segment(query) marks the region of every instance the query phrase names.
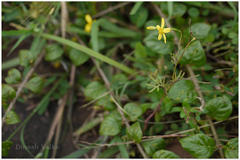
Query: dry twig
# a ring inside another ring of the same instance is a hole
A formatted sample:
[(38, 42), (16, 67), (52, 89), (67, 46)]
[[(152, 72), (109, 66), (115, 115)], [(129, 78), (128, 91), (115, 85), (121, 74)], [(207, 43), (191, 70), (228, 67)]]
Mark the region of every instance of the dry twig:
[(112, 7), (110, 7), (107, 9), (98, 13), (99, 14), (94, 15), (93, 18), (97, 18), (102, 16), (113, 11), (126, 5), (130, 3), (131, 2), (123, 2), (125, 3), (120, 3)]

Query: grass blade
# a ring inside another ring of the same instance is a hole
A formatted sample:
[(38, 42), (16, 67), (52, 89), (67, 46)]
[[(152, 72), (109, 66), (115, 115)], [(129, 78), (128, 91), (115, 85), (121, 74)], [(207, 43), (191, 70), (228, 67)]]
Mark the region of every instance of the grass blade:
[(90, 56), (94, 57), (115, 67), (127, 73), (131, 74), (135, 72), (134, 70), (122, 64), (118, 63), (118, 62), (107, 57), (84, 46), (72, 41), (65, 39), (64, 39), (60, 37), (49, 34), (42, 34), (42, 37), (56, 41), (64, 45), (66, 45), (81, 51), (85, 53)]
[(96, 118), (92, 120), (86, 124), (82, 126), (77, 130), (75, 131), (73, 135), (78, 136), (88, 131), (96, 126), (101, 122), (101, 118), (99, 117), (97, 118)]
[(130, 15), (134, 15), (136, 13), (143, 3), (143, 1), (135, 3), (134, 7), (131, 9)]
[(30, 34), (25, 34), (27, 35), (22, 35), (14, 45), (11, 49), (9, 53), (6, 55), (8, 56), (20, 45), (23, 40), (27, 38)]
[(2, 31), (2, 37), (15, 36), (17, 36), (30, 34), (33, 32), (30, 30), (8, 30), (6, 31)]
[(2, 70), (8, 69), (9, 68), (14, 67), (18, 65), (19, 65), (19, 57), (17, 57), (12, 59), (11, 59), (3, 63), (2, 64)]
[(24, 130), (26, 126), (26, 124), (25, 124), (22, 129), (21, 132), (20, 136), (20, 140), (25, 150), (33, 157), (35, 157), (33, 155), (29, 150), (26, 144), (25, 145), (24, 136)]

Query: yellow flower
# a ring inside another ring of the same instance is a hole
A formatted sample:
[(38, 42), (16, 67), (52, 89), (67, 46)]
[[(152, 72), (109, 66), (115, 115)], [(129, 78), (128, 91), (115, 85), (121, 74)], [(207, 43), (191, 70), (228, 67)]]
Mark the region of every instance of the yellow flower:
[(163, 35), (165, 45), (166, 43), (166, 38), (165, 33), (169, 33), (171, 30), (171, 28), (164, 28), (164, 24), (165, 24), (164, 18), (162, 18), (161, 27), (158, 25), (156, 27), (154, 26), (148, 26), (147, 29), (149, 30), (153, 30), (157, 29), (158, 31), (158, 40), (162, 40), (161, 39)]
[(85, 26), (85, 30), (86, 32), (90, 32), (91, 30), (92, 25), (93, 21), (90, 15), (88, 13), (85, 17), (85, 19), (87, 23)]

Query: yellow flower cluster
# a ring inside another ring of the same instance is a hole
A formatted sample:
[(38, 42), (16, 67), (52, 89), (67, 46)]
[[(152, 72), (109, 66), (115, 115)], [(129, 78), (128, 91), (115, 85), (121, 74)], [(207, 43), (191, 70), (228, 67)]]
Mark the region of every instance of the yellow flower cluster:
[(85, 17), (85, 19), (87, 23), (85, 26), (85, 30), (86, 32), (90, 32), (91, 30), (92, 25), (93, 21), (90, 15), (88, 13)]

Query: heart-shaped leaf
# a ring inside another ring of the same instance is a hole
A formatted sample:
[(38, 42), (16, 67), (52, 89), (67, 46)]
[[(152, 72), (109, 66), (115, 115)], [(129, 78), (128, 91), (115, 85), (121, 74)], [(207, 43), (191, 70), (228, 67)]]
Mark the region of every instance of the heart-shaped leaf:
[(89, 59), (89, 56), (87, 54), (83, 53), (80, 51), (75, 49), (71, 49), (70, 54), (69, 52), (69, 57), (73, 63), (74, 65), (79, 66), (84, 63)]
[(198, 39), (202, 39), (206, 37), (207, 37), (208, 34), (211, 28), (211, 26), (205, 23), (196, 23), (191, 26), (191, 30), (194, 36)]
[(134, 124), (130, 126), (127, 130), (127, 133), (128, 137), (138, 143), (141, 142), (142, 137), (143, 135), (139, 122), (135, 122)]
[(127, 116), (129, 117), (130, 121), (136, 121), (138, 118), (139, 117), (142, 115), (142, 108), (136, 104), (134, 103), (128, 103), (124, 106), (124, 110), (129, 114)]
[(185, 138), (180, 139), (181, 146), (188, 152), (193, 156), (196, 158), (209, 158), (213, 153), (215, 149), (215, 143), (214, 139), (204, 134), (195, 134), (197, 135), (189, 136)]
[(5, 81), (9, 84), (14, 84), (18, 83), (21, 79), (21, 73), (16, 69), (14, 68), (8, 71), (8, 75), (5, 79)]
[(214, 98), (207, 102), (204, 109), (208, 115), (209, 115), (213, 118), (219, 121), (221, 120), (225, 120), (231, 115), (232, 111), (232, 104), (230, 100), (227, 96), (222, 96), (224, 97), (220, 97)]
[(195, 99), (196, 95), (196, 93), (194, 89), (194, 86), (191, 80), (181, 80), (177, 82), (170, 88), (170, 89), (168, 93), (168, 97), (176, 101), (177, 102), (181, 102), (185, 101), (187, 102), (191, 102)]
[(195, 41), (193, 42), (184, 50), (184, 49), (180, 51), (179, 55), (180, 55), (184, 54), (183, 55), (180, 61), (181, 64), (189, 64), (193, 65), (200, 66), (204, 65), (206, 62), (206, 58), (205, 53), (200, 42), (201, 41)]

